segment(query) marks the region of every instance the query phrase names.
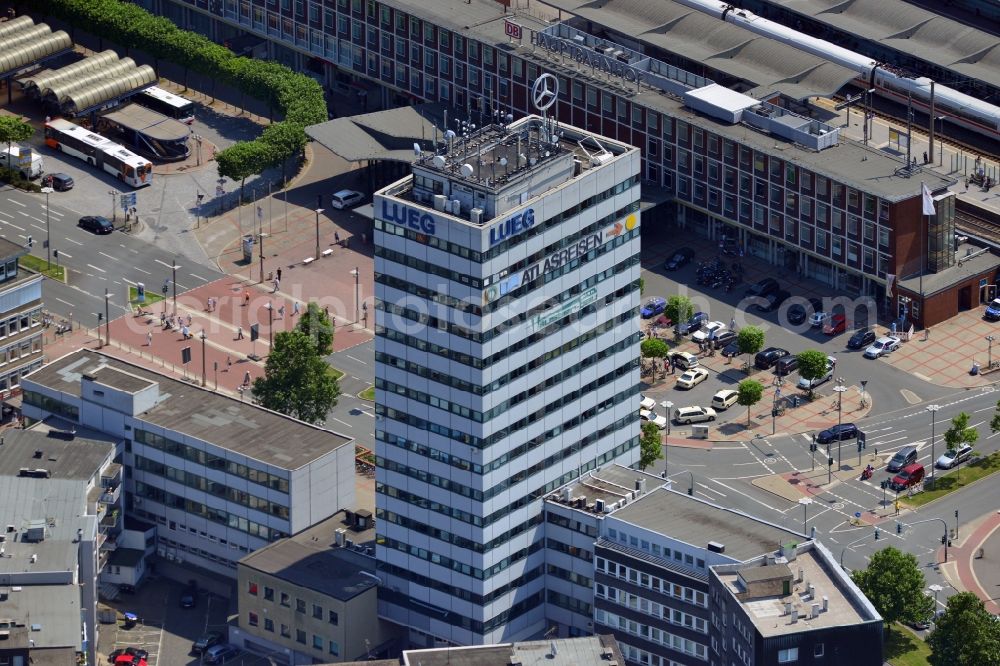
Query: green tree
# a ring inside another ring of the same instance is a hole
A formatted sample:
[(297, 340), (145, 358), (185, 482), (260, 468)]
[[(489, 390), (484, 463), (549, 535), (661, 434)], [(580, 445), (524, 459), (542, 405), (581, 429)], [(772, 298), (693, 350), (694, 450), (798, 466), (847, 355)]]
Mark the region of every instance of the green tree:
[(241, 197), (246, 178), (262, 172), (273, 162), (274, 152), (269, 144), (254, 141), (237, 143), (216, 154), (217, 169), (220, 177), (227, 177), (240, 183)]
[(694, 312), (694, 305), (690, 298), (682, 295), (673, 295), (668, 298), (665, 308), (664, 314), (668, 318), (675, 324), (679, 324), (690, 319)]
[(893, 547), (887, 547), (873, 554), (867, 568), (853, 571), (852, 578), (889, 625), (898, 622), (910, 623), (923, 620), (931, 616), (935, 601), (924, 594), (925, 579), (915, 556), (909, 553), (904, 553)]
[(996, 405), (995, 411), (990, 423), (991, 432), (994, 433), (1000, 432), (1000, 401), (998, 401)]
[(319, 356), (326, 356), (333, 352), (334, 325), (326, 311), (320, 308), (316, 302), (310, 302), (297, 323), (295, 329), (301, 332), (313, 341)]
[(649, 338), (641, 341), (640, 346), (641, 355), (645, 358), (661, 359), (666, 357), (669, 352), (669, 345), (663, 340), (656, 338)]
[(254, 396), (262, 406), (288, 415), (309, 423), (319, 423), (324, 421), (329, 410), (336, 404), (339, 391), (337, 380), (330, 374), (328, 364), (318, 355), (316, 346), (310, 337), (298, 330), (277, 333), (274, 337), (274, 343), (265, 366), (265, 376), (255, 380), (252, 390)]
[[(952, 419), (952, 425), (943, 435), (944, 440), (949, 450), (956, 449), (965, 444), (974, 445), (978, 440), (979, 434), (977, 428), (969, 426), (970, 415), (965, 412), (961, 412)], [(956, 474), (960, 483), (960, 461), (957, 466)], [(932, 466), (936, 461), (931, 461)]]
[(765, 339), (765, 335), (762, 328), (755, 326), (745, 326), (737, 332), (737, 343), (740, 354), (747, 354), (746, 370), (748, 375), (751, 367), (750, 356), (755, 355), (763, 349)]
[(7, 144), (8, 151), (12, 148), (12, 144), (16, 142), (24, 142), (31, 138), (34, 133), (34, 128), (29, 124), (25, 122), (18, 117), (0, 115), (0, 142)]
[(749, 428), (751, 424), (751, 408), (760, 401), (763, 395), (763, 385), (759, 381), (752, 379), (747, 379), (740, 382), (737, 389), (737, 404), (747, 407), (747, 427)]
[[(798, 363), (798, 371), (801, 378), (808, 380), (816, 380), (825, 376), (828, 371), (827, 362), (828, 364), (827, 355), (821, 351), (813, 349), (808, 349), (801, 352), (797, 355)], [(810, 386), (809, 392), (810, 398), (813, 396), (813, 388)]]
[(291, 122), (284, 122), (271, 125), (263, 131), (260, 140), (271, 147), (275, 163), (281, 166), (283, 181), (286, 174), (286, 169), (289, 159), (296, 157), (309, 140), (302, 126)]
[[(646, 422), (642, 424), (640, 440), (640, 453), (639, 468), (643, 471), (657, 460), (663, 458), (661, 434), (657, 424), (650, 422)], [(665, 416), (669, 419), (669, 413)]]
[(932, 666), (980, 666), (988, 664), (1000, 664), (1000, 623), (985, 607), (984, 602), (971, 592), (960, 592), (949, 598), (945, 611), (936, 621), (934, 629), (926, 639), (932, 652), (928, 660)]

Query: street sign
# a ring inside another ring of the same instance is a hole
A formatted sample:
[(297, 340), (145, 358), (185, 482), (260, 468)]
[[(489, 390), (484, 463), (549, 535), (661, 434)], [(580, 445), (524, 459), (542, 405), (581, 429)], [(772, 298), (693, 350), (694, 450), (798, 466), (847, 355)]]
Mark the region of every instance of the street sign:
[(138, 282), (136, 285), (137, 297), (138, 302), (144, 302), (145, 298), (145, 288), (144, 283)]
[(859, 450), (866, 448), (866, 434), (862, 431), (858, 431), (857, 437), (857, 441)]
[(521, 26), (505, 19), (504, 24), (505, 35), (513, 39), (522, 39), (523, 30)]
[(191, 360), (191, 347), (189, 346), (181, 349), (182, 355), (182, 364), (188, 364)]
[(120, 208), (124, 211), (136, 206), (136, 192), (124, 194), (119, 195), (120, 204)]

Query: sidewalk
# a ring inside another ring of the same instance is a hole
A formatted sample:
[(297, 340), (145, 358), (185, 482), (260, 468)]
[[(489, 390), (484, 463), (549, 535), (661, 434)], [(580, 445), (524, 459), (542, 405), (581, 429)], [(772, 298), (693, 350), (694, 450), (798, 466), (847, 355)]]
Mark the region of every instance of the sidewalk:
[[(1000, 614), (1000, 606), (997, 602), (998, 596), (990, 594), (989, 590), (996, 590), (1000, 580), (1000, 558), (998, 552), (1000, 543), (1000, 510), (983, 516), (964, 527), (964, 531), (960, 531), (960, 538), (955, 540), (949, 550), (949, 562), (941, 566), (942, 573), (955, 588), (961, 591), (971, 591), (982, 599), (990, 613)], [(977, 557), (980, 548), (984, 551), (982, 559)]]

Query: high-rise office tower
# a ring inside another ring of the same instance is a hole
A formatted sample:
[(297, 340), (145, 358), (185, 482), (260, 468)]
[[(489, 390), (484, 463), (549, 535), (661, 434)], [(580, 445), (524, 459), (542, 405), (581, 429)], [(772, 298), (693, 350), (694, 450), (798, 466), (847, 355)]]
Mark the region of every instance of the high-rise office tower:
[(508, 117), (486, 127), (458, 126), (459, 132), (448, 132), (437, 150), (418, 153), (410, 175), (375, 194), (376, 383), (377, 394), (377, 557), (381, 574), (380, 615), (411, 627), (414, 639), (470, 644), (518, 640), (546, 633), (542, 497), (583, 473), (613, 461), (628, 465), (638, 462), (640, 156), (637, 148), (580, 129), (531, 115), (514, 123)]

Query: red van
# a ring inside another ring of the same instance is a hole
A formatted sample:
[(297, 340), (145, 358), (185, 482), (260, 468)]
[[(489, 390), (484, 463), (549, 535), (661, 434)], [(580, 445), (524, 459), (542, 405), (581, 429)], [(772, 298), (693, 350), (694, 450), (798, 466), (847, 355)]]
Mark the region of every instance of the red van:
[(913, 463), (902, 468), (891, 480), (890, 485), (895, 491), (901, 491), (914, 486), (923, 480), (925, 473), (923, 465), (917, 463)]

